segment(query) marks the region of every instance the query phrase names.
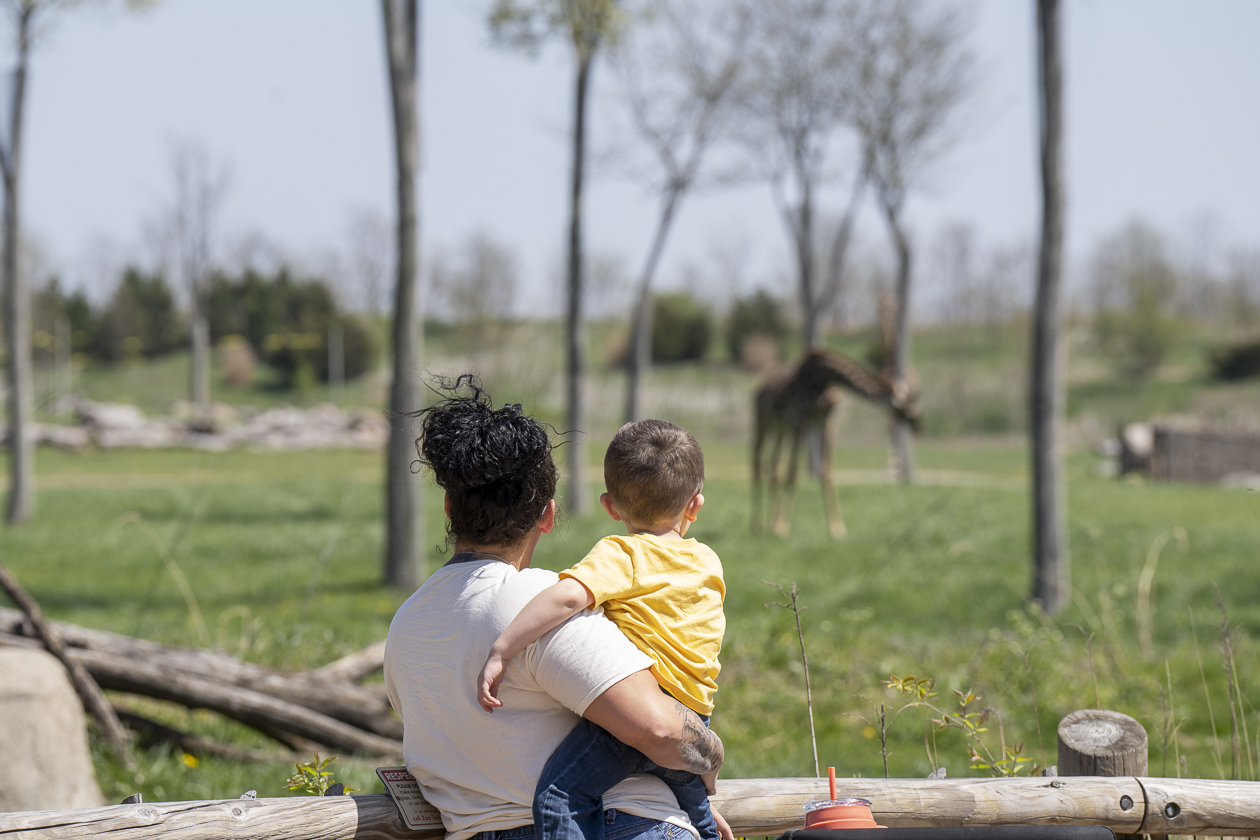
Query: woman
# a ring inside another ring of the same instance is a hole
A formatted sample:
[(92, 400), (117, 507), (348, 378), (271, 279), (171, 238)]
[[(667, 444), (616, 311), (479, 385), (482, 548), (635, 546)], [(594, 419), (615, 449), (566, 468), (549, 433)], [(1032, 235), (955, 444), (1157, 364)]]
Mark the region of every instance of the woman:
[[(647, 669), (651, 662), (599, 613), (584, 612), (552, 631), (507, 664), (500, 691), (505, 705), (491, 717), (479, 708), (473, 686), (492, 643), (526, 602), (558, 579), (554, 573), (530, 568), (534, 547), (554, 527), (556, 472), (546, 428), (515, 405), (494, 409), (474, 378), (465, 376), (448, 389), (452, 396), (418, 413), (422, 432), (417, 444), (420, 463), (431, 468), (445, 495), (448, 543), (454, 543), (455, 555), (401, 606), (390, 627), (385, 658), (385, 677), (390, 700), (403, 719), (405, 760), (426, 798), (441, 811), (449, 840), (505, 840), (534, 837), (531, 809), (537, 780), (550, 755), (583, 715), (661, 766), (703, 774), (722, 764), (722, 743), (685, 707), (661, 691)], [(605, 835), (612, 840), (692, 840), (696, 836), (666, 785), (652, 776), (633, 775), (605, 795)]]

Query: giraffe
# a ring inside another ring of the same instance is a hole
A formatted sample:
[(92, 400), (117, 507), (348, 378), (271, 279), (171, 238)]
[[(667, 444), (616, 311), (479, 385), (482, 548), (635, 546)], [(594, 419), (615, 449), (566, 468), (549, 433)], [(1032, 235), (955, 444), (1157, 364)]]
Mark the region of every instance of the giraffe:
[[(826, 428), (829, 415), (840, 399), (839, 388), (845, 388), (863, 397), (888, 406), (891, 413), (909, 423), (917, 430), (919, 419), (917, 393), (904, 381), (895, 382), (887, 375), (874, 373), (847, 356), (821, 348), (810, 348), (797, 364), (768, 376), (756, 394), (753, 451), (753, 531), (760, 532), (763, 528), (761, 495), (763, 447), (769, 437), (772, 443), (768, 466), (768, 506), (771, 531), (778, 536), (786, 536), (801, 441), (810, 433), (817, 434), (821, 442), (819, 467), (826, 515), (831, 536), (837, 540), (846, 534), (831, 476), (829, 444)], [(785, 487), (780, 489), (779, 462), (785, 438), (791, 438)]]

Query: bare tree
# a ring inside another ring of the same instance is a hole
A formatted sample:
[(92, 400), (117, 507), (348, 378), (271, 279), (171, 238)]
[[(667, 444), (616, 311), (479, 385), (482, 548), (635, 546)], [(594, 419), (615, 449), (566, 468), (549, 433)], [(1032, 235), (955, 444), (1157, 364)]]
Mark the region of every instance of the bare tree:
[(1099, 243), (1094, 253), (1090, 271), (1095, 303), (1094, 320), (1095, 338), (1129, 374), (1139, 377), (1151, 376), (1178, 341), (1183, 312), (1182, 277), (1169, 252), (1166, 239), (1161, 233), (1143, 222), (1135, 220)]
[(1058, 614), (1066, 604), (1070, 593), (1070, 557), (1065, 525), (1066, 517), (1061, 443), (1064, 402), (1059, 364), (1060, 354), (1062, 263), (1064, 227), (1064, 195), (1062, 163), (1063, 109), (1059, 0), (1037, 0), (1037, 13), (1042, 201), (1042, 227), (1031, 353), (1030, 404), (1033, 509), (1032, 514), (1034, 567), (1033, 596), (1050, 614)]
[(583, 389), (584, 359), (583, 346), (583, 309), (584, 275), (582, 225), (583, 188), (586, 168), (586, 119), (594, 60), (601, 45), (615, 34), (621, 19), (616, 0), (496, 0), (489, 19), (491, 31), (507, 44), (530, 51), (536, 50), (543, 41), (554, 36), (564, 37), (572, 48), (575, 61), (569, 234), (568, 241), (566, 327), (566, 372), (567, 430), (565, 443), (568, 484), (565, 501), (570, 512), (581, 515), (590, 507), (586, 492)]
[(1229, 318), (1237, 329), (1248, 332), (1254, 329), (1260, 313), (1260, 247), (1244, 248), (1240, 247), (1231, 251), (1227, 259), (1226, 299), (1228, 303)]
[(368, 209), (356, 209), (349, 214), (347, 229), (351, 278), (359, 296), (360, 303), (355, 307), (372, 314), (380, 313), (385, 310), (385, 297), (390, 268), (389, 247), (391, 234), (387, 220), (377, 211)]
[(935, 314), (939, 321), (958, 324), (975, 323), (979, 321), (976, 289), (977, 279), (976, 259), (978, 250), (974, 226), (965, 222), (950, 222), (938, 231), (934, 238), (930, 261), (935, 267), (935, 294), (938, 298)]
[(33, 466), (34, 452), (31, 423), (33, 396), (31, 348), (31, 299), (29, 283), (21, 270), (20, 249), (19, 187), (24, 109), (28, 61), (35, 23), (44, 6), (31, 0), (9, 0), (5, 5), (14, 31), (16, 60), (12, 74), (8, 120), (0, 146), (0, 174), (4, 189), (3, 230), (3, 264), (9, 385), (8, 391), (10, 484), (6, 518), (9, 524), (21, 524), (33, 516), (35, 503)]
[(636, 170), (658, 198), (657, 226), (639, 276), (630, 347), (625, 414), (627, 422), (640, 418), (640, 383), (650, 363), (652, 324), (652, 283), (673, 222), (687, 193), (697, 185), (701, 167), (738, 74), (749, 29), (747, 16), (740, 10), (692, 0), (668, 0), (660, 3), (649, 23), (627, 38), (613, 56), (628, 119), (642, 146), (648, 150), (651, 163)]
[(828, 170), (828, 162), (847, 119), (852, 88), (847, 82), (853, 59), (851, 40), (855, 3), (830, 0), (749, 0), (743, 7), (754, 25), (737, 94), (745, 142), (759, 160), (770, 180), (775, 200), (792, 243), (805, 341), (808, 346), (819, 342), (823, 314), (833, 309), (853, 225), (864, 193), (867, 174), (865, 166), (856, 167), (849, 201), (832, 242), (825, 278), (818, 277), (820, 261), (816, 251), (819, 192), (835, 173)]
[(220, 207), (227, 188), (227, 174), (222, 168), (216, 170), (205, 147), (191, 139), (177, 142), (172, 151), (172, 168), (175, 190), (171, 215), (171, 244), (174, 250), (175, 266), (189, 297), (189, 318), (191, 353), (190, 397), (194, 410), (193, 426), (208, 431), (213, 425), (210, 403), (210, 368), (211, 352), (208, 313), (208, 299), (213, 250)]
[(383, 575), (385, 584), (409, 590), (416, 588), (420, 580), (420, 558), (417, 547), (424, 541), (420, 486), (410, 468), (415, 456), (416, 427), (409, 414), (421, 408), (417, 375), (422, 321), (417, 318), (416, 284), (419, 228), (415, 185), (419, 156), (418, 62), (419, 36), (419, 0), (382, 0), (384, 32), (393, 117), (397, 208), (395, 282), (392, 333), (393, 366), (389, 410), (393, 420), (387, 451), (386, 547)]
[(470, 349), (476, 354), (483, 345), (493, 342), (497, 330), (513, 313), (518, 276), (517, 258), (510, 248), (485, 231), (476, 231), (468, 236), (454, 254), (440, 256), (432, 262), (432, 289), (434, 296), (440, 298), (446, 309), (466, 330), (470, 339)]
[[(919, 0), (866, 0), (854, 25), (855, 72), (851, 75), (851, 120), (863, 142), (864, 158), (893, 243), (896, 257), (894, 344), (888, 369), (894, 381), (904, 382), (909, 372), (909, 311), (912, 271), (912, 248), (902, 220), (908, 191), (919, 184), (953, 139), (960, 108), (974, 91), (973, 56), (964, 42), (971, 22), (959, 6), (926, 4)], [(901, 481), (912, 481), (914, 469), (910, 426), (904, 421), (895, 421), (892, 430), (892, 449)]]

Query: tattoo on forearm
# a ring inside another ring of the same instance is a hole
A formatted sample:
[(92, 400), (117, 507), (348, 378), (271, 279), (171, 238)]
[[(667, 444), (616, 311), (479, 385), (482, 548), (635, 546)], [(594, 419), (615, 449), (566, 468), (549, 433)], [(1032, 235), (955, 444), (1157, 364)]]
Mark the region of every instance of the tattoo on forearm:
[(698, 774), (708, 773), (721, 766), (724, 759), (723, 745), (720, 738), (707, 727), (693, 711), (679, 702), (676, 709), (682, 720), (682, 734), (679, 747), (680, 755), (687, 764), (689, 771)]

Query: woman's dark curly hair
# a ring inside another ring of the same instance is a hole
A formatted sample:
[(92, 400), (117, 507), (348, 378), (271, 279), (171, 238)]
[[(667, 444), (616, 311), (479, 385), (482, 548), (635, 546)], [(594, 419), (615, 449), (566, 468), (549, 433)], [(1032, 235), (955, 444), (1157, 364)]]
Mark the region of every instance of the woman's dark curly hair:
[(421, 422), (421, 435), (416, 441), (418, 464), (432, 468), (437, 483), (450, 497), (450, 510), (447, 526), (447, 544), (463, 539), (481, 545), (511, 545), (534, 529), (555, 492), (556, 470), (552, 455), (553, 447), (545, 425), (523, 413), (520, 405), (507, 405), (496, 410), (477, 377), (466, 373), (453, 382), (442, 380), (433, 390), (448, 396), (433, 405), (411, 414)]

